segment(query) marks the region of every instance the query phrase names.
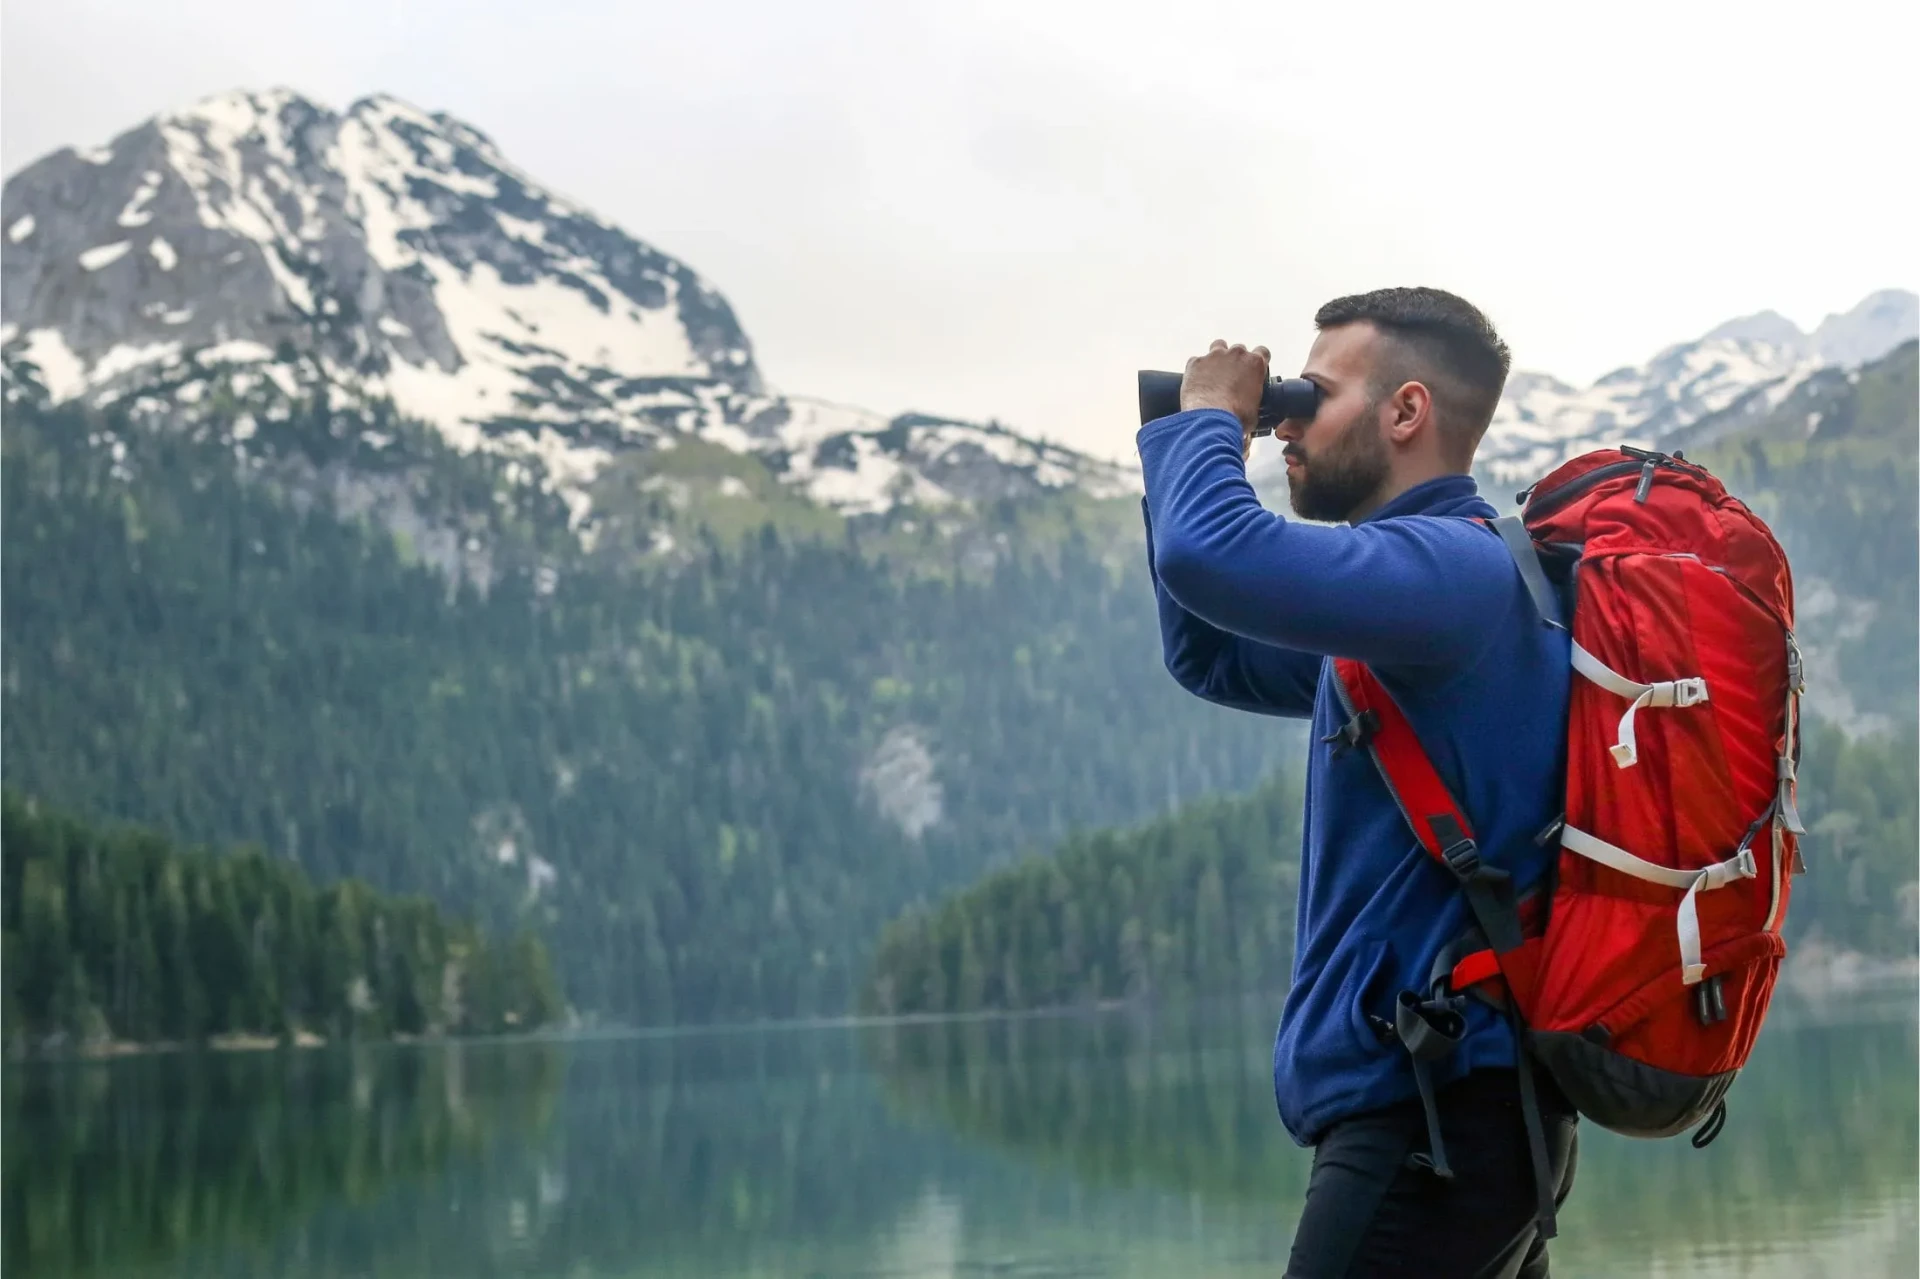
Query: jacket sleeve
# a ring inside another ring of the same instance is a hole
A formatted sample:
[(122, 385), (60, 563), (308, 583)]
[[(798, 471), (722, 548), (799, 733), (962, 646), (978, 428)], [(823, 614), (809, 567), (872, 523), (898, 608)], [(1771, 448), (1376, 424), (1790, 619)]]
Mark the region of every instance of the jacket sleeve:
[(1357, 659), (1375, 666), (1438, 671), (1463, 668), (1478, 657), (1506, 615), (1514, 586), (1510, 557), (1496, 535), (1467, 519), (1415, 516), (1335, 528), (1289, 520), (1263, 507), (1246, 477), (1240, 424), (1224, 410), (1196, 410), (1151, 422), (1138, 433), (1158, 584), (1175, 604), (1220, 631), (1264, 644), (1308, 653)]
[(1148, 568), (1154, 583), (1166, 668), (1180, 686), (1204, 700), (1234, 709), (1297, 718), (1312, 717), (1318, 679), (1323, 660), (1320, 656), (1253, 642), (1218, 629), (1180, 606), (1157, 577), (1151, 516), (1143, 499), (1142, 509), (1147, 527)]

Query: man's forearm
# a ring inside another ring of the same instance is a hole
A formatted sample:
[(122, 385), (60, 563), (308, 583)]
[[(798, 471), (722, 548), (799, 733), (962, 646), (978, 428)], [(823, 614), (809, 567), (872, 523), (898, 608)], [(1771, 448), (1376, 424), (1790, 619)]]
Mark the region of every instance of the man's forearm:
[(1153, 579), (1166, 669), (1183, 688), (1209, 702), (1240, 710), (1292, 717), (1308, 717), (1312, 714), (1322, 660), (1319, 656), (1266, 645), (1224, 632), (1185, 609), (1169, 593), (1155, 571), (1151, 520), (1143, 501), (1143, 517), (1146, 523), (1149, 572)]

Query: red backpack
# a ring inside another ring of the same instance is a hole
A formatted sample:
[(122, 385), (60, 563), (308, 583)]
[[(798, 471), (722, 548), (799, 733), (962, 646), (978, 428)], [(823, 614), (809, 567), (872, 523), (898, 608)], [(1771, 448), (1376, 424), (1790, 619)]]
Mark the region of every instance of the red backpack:
[[(1627, 448), (1594, 451), (1565, 463), (1523, 495), (1523, 515), (1491, 521), (1512, 553), (1544, 624), (1570, 630), (1574, 671), (1568, 709), (1563, 815), (1535, 840), (1561, 849), (1540, 887), (1517, 898), (1496, 849), (1481, 857), (1469, 818), (1451, 796), (1392, 698), (1363, 664), (1341, 659), (1335, 665), (1350, 721), (1342, 735), (1365, 743), (1422, 845), (1457, 878), (1476, 923), (1436, 960), (1427, 992), (1403, 992), (1393, 1034), (1412, 1055), (1434, 1145), (1429, 1167), (1448, 1177), (1426, 1068), (1463, 1035), (1462, 1000), (1478, 997), (1505, 1011), (1529, 1053), (1583, 1116), (1613, 1132), (1666, 1138), (1700, 1124), (1692, 1142), (1704, 1147), (1725, 1123), (1725, 1094), (1749, 1056), (1774, 988), (1801, 824), (1794, 804), (1802, 666), (1793, 631), (1793, 591), (1786, 557), (1766, 525), (1704, 469), (1675, 456)], [(1542, 1236), (1553, 1237), (1553, 1202), (1530, 1070), (1519, 1077), (1534, 1161)]]

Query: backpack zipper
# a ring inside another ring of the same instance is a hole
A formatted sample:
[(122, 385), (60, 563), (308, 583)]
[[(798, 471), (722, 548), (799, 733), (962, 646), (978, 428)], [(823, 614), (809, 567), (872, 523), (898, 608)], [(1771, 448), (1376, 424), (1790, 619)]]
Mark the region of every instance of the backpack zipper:
[[(1636, 473), (1641, 477), (1635, 491), (1635, 501), (1644, 502), (1653, 482), (1658, 467), (1670, 467), (1677, 470), (1693, 470), (1680, 454), (1670, 455), (1623, 445), (1618, 450), (1632, 459), (1599, 467), (1563, 485), (1539, 495), (1541, 500), (1525, 513), (1529, 519), (1542, 517), (1602, 483)], [(1536, 495), (1537, 484), (1517, 494), (1517, 501), (1524, 504)]]
[[(1635, 461), (1609, 464), (1595, 469), (1565, 484), (1540, 495), (1539, 503), (1525, 513), (1530, 517), (1538, 517), (1547, 514), (1600, 484), (1642, 470), (1642, 463)], [(1517, 500), (1524, 504), (1536, 495), (1537, 485), (1517, 494)]]

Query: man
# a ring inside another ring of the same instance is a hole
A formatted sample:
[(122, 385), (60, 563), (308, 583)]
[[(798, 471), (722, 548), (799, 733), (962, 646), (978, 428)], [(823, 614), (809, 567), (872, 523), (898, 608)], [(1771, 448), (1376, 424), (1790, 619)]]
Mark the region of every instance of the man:
[[(1472, 923), (1458, 883), (1418, 843), (1365, 749), (1338, 749), (1343, 722), (1331, 657), (1365, 661), (1399, 705), (1478, 833), (1482, 856), (1508, 871), (1522, 893), (1542, 879), (1551, 855), (1533, 840), (1557, 814), (1570, 659), (1567, 634), (1544, 625), (1499, 534), (1474, 519), (1494, 517), (1468, 472), (1509, 373), (1509, 351), (1479, 310), (1443, 290), (1401, 287), (1338, 299), (1323, 306), (1303, 375), (1322, 390), (1314, 418), (1280, 424), (1292, 507), (1308, 524), (1265, 510), (1244, 472), (1270, 355), (1218, 340), (1184, 372), (1179, 412), (1140, 429), (1149, 551), (1169, 673), (1195, 695), (1234, 709), (1312, 719), (1293, 977), (1273, 1052), (1276, 1100), (1289, 1133), (1316, 1153), (1288, 1276), (1547, 1275), (1547, 1254), (1535, 1215), (1541, 1204), (1522, 1115), (1514, 1033), (1494, 1007), (1469, 999), (1464, 1040), (1431, 1070), (1449, 1180), (1437, 1176), (1410, 1054), (1389, 1033), (1400, 991), (1424, 992), (1435, 957)], [(1573, 1111), (1543, 1073), (1536, 1075), (1554, 1199), (1571, 1187), (1575, 1142)]]

